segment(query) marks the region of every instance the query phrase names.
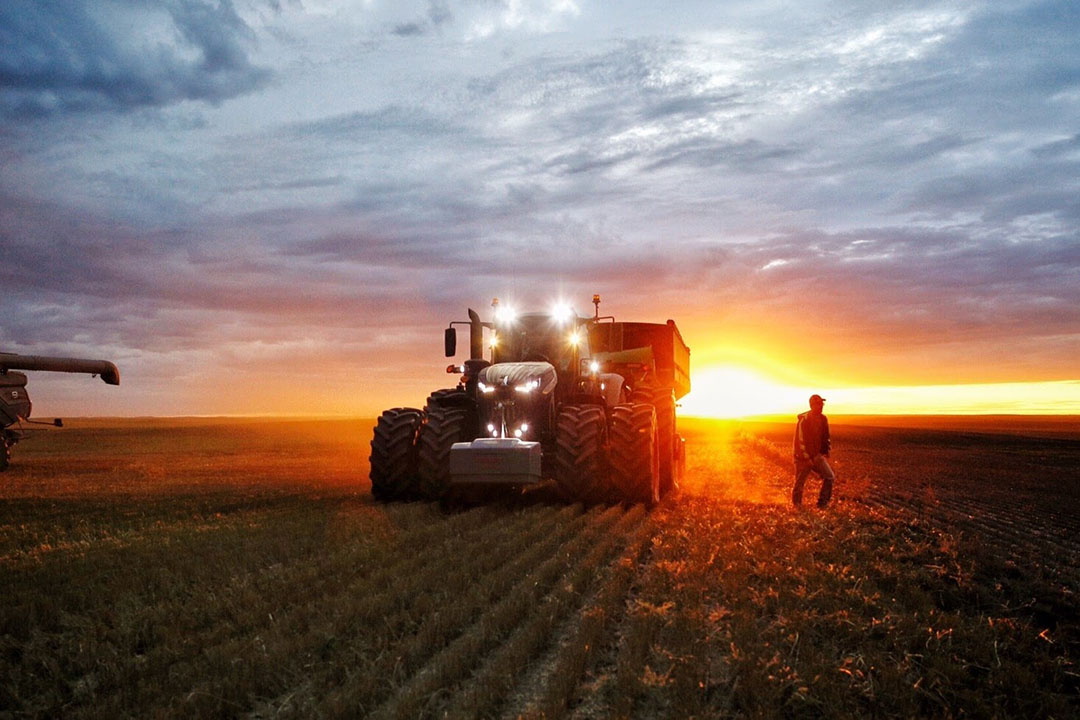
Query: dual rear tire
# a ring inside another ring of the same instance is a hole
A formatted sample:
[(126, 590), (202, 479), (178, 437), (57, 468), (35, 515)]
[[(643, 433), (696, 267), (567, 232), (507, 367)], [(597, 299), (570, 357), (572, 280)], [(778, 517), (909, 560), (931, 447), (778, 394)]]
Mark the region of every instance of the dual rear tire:
[(660, 453), (655, 408), (648, 404), (626, 404), (613, 407), (610, 424), (610, 437), (604, 410), (596, 405), (565, 406), (558, 416), (555, 471), (556, 482), (563, 495), (570, 499), (588, 502), (615, 500), (644, 503), (650, 507), (658, 504), (661, 494)]
[(371, 443), (370, 468), (371, 492), (377, 501), (391, 501), (442, 498), (449, 484), (449, 455), (452, 444), (466, 439), (469, 414), (468, 408), (443, 405), (437, 402), (428, 406), (424, 412), (414, 408), (395, 408), (384, 412), (377, 421)]
[(556, 424), (555, 474), (557, 486), (565, 498), (587, 502), (600, 502), (608, 495), (607, 470), (605, 458), (606, 432), (606, 418), (603, 408), (593, 405), (567, 405), (560, 411)]

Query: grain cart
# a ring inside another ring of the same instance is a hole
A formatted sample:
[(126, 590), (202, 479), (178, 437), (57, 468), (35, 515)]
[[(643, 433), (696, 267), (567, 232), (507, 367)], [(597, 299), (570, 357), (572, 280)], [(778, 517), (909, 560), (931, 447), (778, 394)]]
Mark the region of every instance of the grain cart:
[(432, 391), (423, 409), (400, 407), (385, 411), (377, 421), (371, 446), (371, 492), (380, 500), (443, 497), (449, 490), (496, 486), (525, 487), (552, 477), (566, 498), (594, 502), (614, 499), (653, 504), (677, 487), (685, 460), (684, 440), (677, 433), (675, 402), (689, 391), (689, 351), (673, 321), (662, 324), (616, 321), (613, 316), (599, 316), (600, 296), (594, 296), (594, 317), (582, 317), (564, 306), (547, 313), (518, 314), (494, 301), (492, 321), (484, 321), (470, 308), (468, 321), (453, 322), (444, 332), (445, 356), (456, 356), (458, 325), (469, 327), (469, 359), (449, 366), (446, 372), (461, 375), (456, 387)]
[[(119, 371), (113, 362), (60, 357), (34, 356), (0, 352), (0, 471), (7, 469), (10, 461), (10, 449), (20, 440), (25, 438), (24, 424), (33, 424), (37, 422), (29, 420), (32, 406), (27, 390), (27, 375), (16, 370), (64, 372), (99, 375), (106, 384), (119, 385)], [(58, 418), (49, 423), (38, 423), (62, 427), (62, 421)]]

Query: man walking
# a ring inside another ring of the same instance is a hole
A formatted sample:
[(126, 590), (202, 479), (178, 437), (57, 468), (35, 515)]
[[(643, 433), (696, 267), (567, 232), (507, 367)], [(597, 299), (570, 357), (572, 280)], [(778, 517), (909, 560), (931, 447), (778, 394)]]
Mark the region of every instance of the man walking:
[(817, 393), (809, 398), (810, 411), (798, 415), (794, 439), (793, 451), (795, 466), (795, 479), (792, 495), (793, 505), (800, 506), (807, 476), (812, 471), (821, 477), (822, 483), (817, 504), (820, 509), (826, 507), (830, 500), (835, 476), (826, 459), (830, 450), (830, 437), (827, 417), (822, 413), (825, 400)]

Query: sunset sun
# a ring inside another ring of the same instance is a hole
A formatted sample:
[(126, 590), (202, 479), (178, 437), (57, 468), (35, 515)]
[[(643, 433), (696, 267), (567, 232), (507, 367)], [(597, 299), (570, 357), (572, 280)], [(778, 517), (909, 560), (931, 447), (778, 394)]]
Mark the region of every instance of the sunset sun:
[(693, 373), (692, 390), (681, 402), (681, 413), (690, 416), (724, 418), (733, 418), (788, 413), (805, 404), (804, 393), (799, 389), (784, 385), (752, 370), (736, 366), (716, 366)]

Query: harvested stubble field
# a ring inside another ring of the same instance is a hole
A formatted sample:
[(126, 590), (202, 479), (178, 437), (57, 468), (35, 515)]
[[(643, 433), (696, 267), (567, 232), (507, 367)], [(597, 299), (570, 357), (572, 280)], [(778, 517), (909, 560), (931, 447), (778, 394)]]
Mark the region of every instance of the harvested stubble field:
[(837, 505), (823, 512), (788, 507), (790, 426), (685, 421), (689, 466), (683, 494), (655, 509), (559, 505), (543, 490), (451, 512), (429, 503), (375, 505), (367, 491), (367, 448), (372, 422), (200, 420), (100, 421), (42, 433), (17, 448), (15, 462), (0, 484), (0, 717), (653, 717), (802, 716), (1075, 717), (1080, 710), (1080, 632), (1076, 593), (1080, 591), (1080, 432), (867, 428), (836, 423), (834, 463), (840, 478)]

